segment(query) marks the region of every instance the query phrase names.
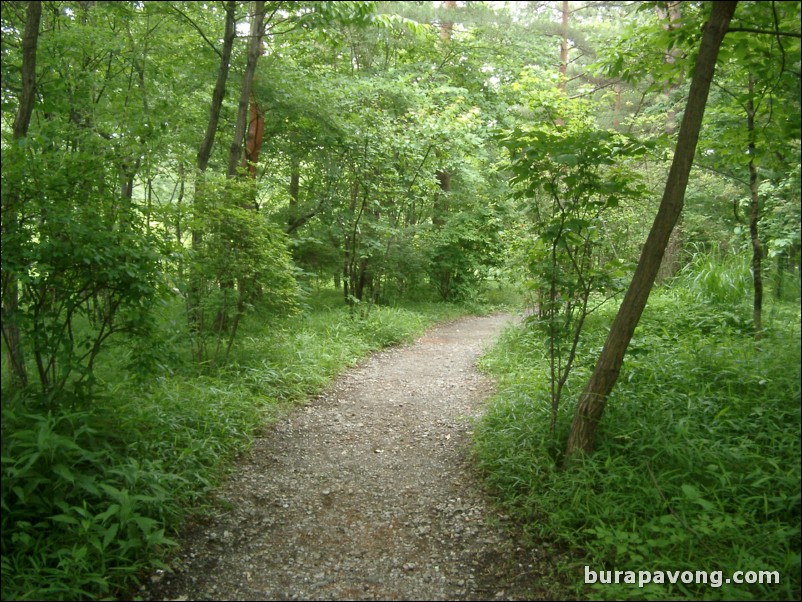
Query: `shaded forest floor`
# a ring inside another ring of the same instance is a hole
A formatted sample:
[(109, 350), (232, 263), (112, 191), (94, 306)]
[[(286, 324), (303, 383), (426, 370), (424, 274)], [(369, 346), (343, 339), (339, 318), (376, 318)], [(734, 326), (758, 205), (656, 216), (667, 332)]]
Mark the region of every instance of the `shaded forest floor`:
[(462, 319), (431, 330), (417, 342), (378, 353), (345, 374), (310, 403), (267, 429), (217, 498), (217, 507), (208, 520), (191, 525), (182, 536), (182, 553), (174, 562), (175, 573), (153, 575), (151, 589), (140, 594), (151, 600), (193, 600), (336, 599), (391, 600), (497, 599), (501, 600), (552, 599), (565, 590), (554, 578), (556, 552), (545, 545), (523, 545), (512, 536), (508, 518), (492, 508), (474, 473), (469, 455), (473, 425), (494, 385), (473, 367), (483, 349), (511, 318), (506, 315)]

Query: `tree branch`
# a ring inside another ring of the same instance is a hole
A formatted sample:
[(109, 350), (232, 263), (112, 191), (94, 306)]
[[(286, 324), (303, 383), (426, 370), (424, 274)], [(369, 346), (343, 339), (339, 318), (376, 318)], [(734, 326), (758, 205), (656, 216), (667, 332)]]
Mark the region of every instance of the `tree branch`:
[(173, 4), (171, 2), (170, 6), (173, 10), (186, 20), (201, 36), (203, 39), (222, 60), (223, 58), (222, 53), (214, 44), (204, 33), (201, 29), (192, 19)]
[(781, 38), (778, 34), (779, 30), (779, 21), (776, 8), (776, 3), (772, 0), (772, 10), (776, 35), (777, 37), (777, 43), (781, 53), (782, 59), (780, 73), (781, 74), (785, 71), (786, 59), (785, 49), (782, 44)]
[(777, 36), (784, 36), (789, 37), (802, 38), (802, 33), (792, 32), (786, 32), (767, 30), (755, 28), (737, 27), (733, 28), (728, 28), (727, 33), (741, 32), (748, 33), (763, 34)]

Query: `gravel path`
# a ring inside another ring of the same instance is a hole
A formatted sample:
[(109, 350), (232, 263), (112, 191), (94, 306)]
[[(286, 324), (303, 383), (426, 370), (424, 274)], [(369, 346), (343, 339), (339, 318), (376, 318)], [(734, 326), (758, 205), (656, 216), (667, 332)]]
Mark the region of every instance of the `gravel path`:
[(518, 548), (505, 529), (506, 518), (491, 508), (471, 469), (468, 456), (473, 420), (480, 415), (483, 400), (492, 392), (492, 384), (473, 367), (483, 348), (497, 335), (510, 316), (499, 315), (464, 319), (432, 330), (414, 344), (379, 352), (338, 379), (324, 394), (269, 429), (220, 496), (226, 508), (208, 524), (195, 527), (182, 538), (184, 552), (176, 574), (154, 576), (152, 589), (142, 595), (151, 600), (415, 600), (537, 599), (548, 595), (538, 584), (538, 568), (546, 561), (544, 550)]

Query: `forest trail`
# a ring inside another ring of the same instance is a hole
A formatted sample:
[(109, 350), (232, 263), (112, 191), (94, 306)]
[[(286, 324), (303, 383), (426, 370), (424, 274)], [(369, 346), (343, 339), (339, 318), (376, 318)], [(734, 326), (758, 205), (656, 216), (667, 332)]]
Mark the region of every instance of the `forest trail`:
[(538, 567), (548, 562), (546, 550), (521, 550), (505, 531), (505, 518), (492, 509), (471, 468), (469, 457), (470, 431), (494, 385), (473, 366), (482, 351), (511, 319), (508, 314), (464, 319), (432, 329), (417, 342), (377, 353), (339, 378), (323, 394), (268, 429), (219, 496), (224, 507), (209, 524), (195, 526), (184, 536), (179, 572), (155, 577), (151, 591), (142, 593), (152, 600), (482, 600), (540, 599)]

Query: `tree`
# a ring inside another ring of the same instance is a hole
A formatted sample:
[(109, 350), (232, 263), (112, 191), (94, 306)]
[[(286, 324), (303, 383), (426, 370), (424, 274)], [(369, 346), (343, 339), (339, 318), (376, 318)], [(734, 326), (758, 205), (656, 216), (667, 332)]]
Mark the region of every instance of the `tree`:
[[(204, 185), (204, 175), (208, 166), (217, 131), (220, 118), (220, 114), (225, 94), (233, 45), (236, 34), (236, 4), (235, 0), (229, 0), (225, 6), (225, 24), (222, 51), (218, 51), (216, 47), (212, 46), (221, 57), (211, 101), (205, 134), (199, 146), (196, 159), (197, 172), (193, 204), (195, 213), (200, 214), (200, 198)], [(198, 273), (197, 265), (193, 264), (187, 298), (188, 309), (187, 314), (190, 324), (196, 327), (199, 320), (199, 306), (201, 299), (202, 275)], [(191, 235), (191, 248), (195, 254), (200, 253), (203, 241), (203, 234), (196, 222)]]
[(672, 163), (660, 205), (634, 274), (593, 372), (579, 398), (564, 455), (569, 459), (581, 452), (591, 453), (595, 447), (598, 425), (603, 413), (606, 401), (617, 380), (627, 348), (648, 299), (674, 226), (681, 213), (686, 190), (720, 46), (738, 2), (715, 1), (709, 19), (704, 26), (687, 102)]
[[(542, 328), (547, 338), (550, 379), (551, 414), (550, 431), (554, 434), (561, 396), (575, 360), (584, 322), (587, 316), (620, 290), (621, 260), (608, 250), (614, 247), (605, 223), (611, 214), (626, 202), (638, 199), (646, 191), (630, 163), (644, 153), (644, 146), (614, 131), (598, 131), (589, 117), (576, 108), (577, 101), (567, 101), (557, 89), (557, 102), (544, 93), (540, 100), (546, 108), (543, 112), (559, 109), (547, 122), (560, 120), (560, 128), (552, 128), (548, 125), (523, 125), (504, 140), (512, 154), (513, 183), (519, 184), (526, 212), (532, 215), (533, 242), (529, 245), (527, 261), (530, 283), (537, 297), (537, 312), (529, 321)], [(600, 298), (591, 302), (591, 295), (596, 295)]]
[[(48, 404), (64, 403), (73, 392), (80, 401), (93, 382), (94, 362), (112, 335), (124, 332), (136, 337), (146, 335), (150, 326), (149, 309), (160, 294), (159, 240), (145, 222), (147, 210), (132, 197), (132, 181), (143, 164), (157, 154), (162, 130), (150, 120), (145, 71), (150, 64), (145, 40), (165, 40), (154, 33), (161, 21), (144, 5), (82, 3), (71, 8), (43, 5), (41, 30), (34, 48), (23, 42), (23, 56), (35, 48), (36, 93), (31, 104), (21, 103), (30, 112), (25, 122), (18, 120), (10, 141), (3, 130), (3, 303), (7, 308), (14, 296), (15, 282), (20, 286), (16, 316), (3, 315), (5, 325), (19, 328), (20, 342), (38, 379), (38, 386), (29, 386), (29, 393)], [(14, 40), (23, 20), (3, 6), (4, 86), (13, 64), (13, 49), (6, 54), (6, 41)], [(33, 64), (20, 56), (24, 70), (33, 68)]]
[(755, 161), (756, 148), (755, 121), (755, 104), (754, 99), (755, 81), (753, 73), (748, 74), (748, 96), (746, 108), (747, 118), (747, 129), (749, 137), (748, 150), (750, 158), (748, 166), (749, 172), (750, 204), (749, 231), (752, 250), (753, 298), (753, 321), (756, 340), (762, 338), (763, 331), (762, 322), (763, 290), (762, 265), (763, 251), (760, 239), (758, 226), (760, 210), (760, 202), (758, 184), (758, 171)]
[[(243, 143), (248, 127), (249, 106), (251, 105), (251, 90), (259, 56), (262, 54), (262, 38), (264, 34), (265, 0), (257, 0), (251, 4), (253, 12), (251, 16), (248, 39), (247, 60), (241, 88), (234, 134), (230, 148), (228, 162), (228, 176), (233, 178), (242, 160), (243, 154)], [(258, 113), (258, 109), (252, 111)]]
[(568, 0), (562, 0), (560, 8), (561, 19), (560, 36), (560, 52), (559, 71), (561, 75), (560, 83), (560, 87), (564, 92), (567, 79), (569, 56), (569, 22), (570, 12)]
[[(732, 27), (734, 43), (724, 50), (729, 58), (716, 86), (717, 98), (712, 108), (710, 133), (703, 139), (706, 152), (700, 156), (700, 165), (725, 175), (749, 191), (732, 203), (738, 231), (748, 231), (748, 240), (739, 241), (750, 248), (753, 286), (752, 319), (756, 340), (763, 336), (762, 313), (764, 290), (764, 274), (775, 270), (775, 283), (781, 283), (785, 267), (780, 260), (773, 266), (763, 263), (767, 253), (779, 258), (785, 257), (799, 235), (783, 227), (777, 230), (774, 217), (780, 208), (776, 203), (798, 205), (798, 196), (790, 195), (780, 202), (781, 195), (766, 193), (778, 191), (777, 185), (799, 166), (794, 156), (798, 153), (799, 117), (799, 76), (790, 65), (799, 61), (799, 42), (794, 40), (799, 34), (792, 30), (798, 26), (799, 3), (773, 3), (769, 4), (745, 4), (739, 14), (741, 21), (760, 26), (756, 30), (746, 32)], [(748, 228), (741, 228), (741, 203), (743, 207)]]
[[(22, 42), (21, 90), (18, 108), (13, 125), (13, 139), (19, 146), (27, 135), (35, 100), (36, 84), (36, 55), (42, 6), (40, 1), (32, 1), (28, 3), (27, 15)], [(25, 387), (28, 381), (24, 355), (18, 322), (19, 304), (19, 284), (20, 272), (25, 267), (21, 265), (7, 265), (4, 260), (2, 274), (2, 331), (7, 350), (8, 363), (14, 384), (18, 387)], [(19, 237), (20, 201), (19, 195), (13, 188), (7, 195), (3, 193), (2, 216), (2, 227), (3, 241)], [(1, 255), (6, 256), (6, 247)]]

